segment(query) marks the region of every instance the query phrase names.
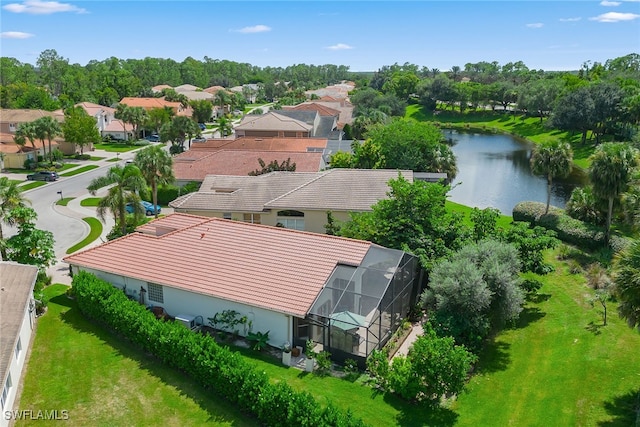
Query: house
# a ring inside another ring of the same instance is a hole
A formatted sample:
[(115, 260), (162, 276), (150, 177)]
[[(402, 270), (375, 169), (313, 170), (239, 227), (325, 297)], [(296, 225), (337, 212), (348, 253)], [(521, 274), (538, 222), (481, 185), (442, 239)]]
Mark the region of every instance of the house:
[[(33, 291), (38, 271), (37, 267), (29, 265), (23, 265), (11, 262), (0, 261), (0, 275), (1, 279), (0, 296), (0, 377), (2, 381), (2, 393), (0, 397), (0, 408), (3, 414), (14, 409), (14, 403), (16, 399), (22, 374), (35, 325), (35, 304), (33, 300)], [(0, 426), (4, 427), (9, 425), (8, 417), (2, 416), (0, 420)]]
[(343, 129), (345, 124), (351, 124), (353, 121), (353, 113), (354, 107), (347, 99), (341, 98), (335, 98), (327, 96), (322, 97), (322, 98), (308, 102), (301, 103), (293, 107), (295, 109), (306, 109), (312, 106), (311, 108), (318, 109), (319, 113), (323, 114), (320, 109), (326, 109), (336, 111), (338, 112), (337, 124), (336, 125), (337, 129)]
[(319, 98), (326, 97), (330, 97), (336, 99), (346, 99), (350, 91), (351, 91), (356, 87), (354, 82), (343, 81), (343, 82), (325, 87), (320, 89), (313, 90), (309, 90), (305, 91), (305, 95), (310, 98), (314, 95)]
[[(379, 246), (370, 242), (235, 221), (178, 214), (173, 214), (139, 227), (137, 232), (64, 258), (74, 273), (83, 270), (92, 273), (145, 304), (162, 307), (169, 315), (189, 319), (205, 320), (227, 310), (233, 310), (249, 320), (238, 332), (243, 336), (250, 332), (268, 332), (269, 344), (280, 347), (286, 342), (302, 346), (309, 338), (317, 343), (319, 348), (330, 351), (334, 360), (356, 359), (362, 362), (373, 350), (381, 348), (398, 328), (416, 301), (423, 283), (417, 259), (408, 253)], [(178, 252), (190, 254), (179, 263), (166, 262)]]
[(327, 222), (327, 212), (331, 211), (334, 218), (338, 221), (349, 221), (351, 212), (370, 211), (373, 204), (388, 197), (388, 181), (401, 175), (411, 183), (414, 179), (412, 171), (352, 169), (331, 169), (326, 171), (311, 173), (289, 172), (279, 171), (257, 176), (232, 176), (210, 175), (205, 178), (198, 192), (187, 194), (176, 199), (169, 204), (176, 212), (230, 219), (320, 233), (324, 233)]
[[(133, 137), (133, 126), (120, 120), (115, 117), (116, 109), (89, 102), (83, 102), (75, 105), (75, 107), (80, 107), (90, 116), (96, 120), (96, 126), (102, 138), (109, 137), (116, 140), (127, 140)], [(61, 148), (62, 151), (72, 153), (79, 151), (74, 144), (64, 141)], [(85, 151), (92, 149), (92, 144), (84, 148)], [(62, 113), (62, 110), (58, 110)]]
[(258, 94), (261, 88), (259, 84), (245, 84), (241, 86), (237, 86), (229, 88), (229, 91), (239, 93), (245, 96), (245, 99), (247, 102), (252, 104), (256, 102)]
[(269, 112), (261, 115), (246, 115), (235, 128), (236, 137), (242, 137), (246, 136), (255, 137), (291, 137), (300, 138), (313, 136), (314, 126), (305, 122), (273, 112)]
[[(306, 108), (306, 106), (301, 108), (290, 108), (282, 110), (271, 110), (271, 112), (289, 117), (306, 123), (313, 126), (311, 136), (317, 138), (322, 138), (341, 139), (341, 136), (331, 137), (337, 130), (339, 111), (335, 115), (321, 114), (320, 110), (322, 106)], [(342, 131), (338, 131), (336, 135), (341, 135)], [(327, 111), (323, 108), (323, 112)]]
[[(4, 158), (3, 162), (5, 168), (23, 168), (25, 161), (29, 159), (36, 161), (38, 156), (44, 155), (46, 150), (48, 153), (48, 141), (43, 142), (39, 140), (33, 141), (33, 145), (29, 141), (22, 149), (14, 142), (14, 135), (20, 124), (25, 123), (32, 122), (42, 117), (49, 116), (60, 122), (64, 122), (64, 114), (61, 112), (53, 112), (35, 109), (0, 109), (0, 151)], [(60, 148), (63, 139), (59, 137), (52, 140), (51, 145), (52, 149)]]
[(185, 107), (179, 102), (175, 102), (167, 101), (163, 98), (149, 98), (125, 97), (119, 103), (132, 107), (141, 107), (148, 111), (155, 108), (163, 108), (168, 107), (172, 109), (176, 116), (183, 116), (192, 117), (192, 108), (189, 106)]
[(205, 91), (193, 85), (186, 84), (178, 86), (173, 89), (177, 92), (184, 95), (190, 100), (207, 100), (213, 102), (215, 98), (215, 95)]

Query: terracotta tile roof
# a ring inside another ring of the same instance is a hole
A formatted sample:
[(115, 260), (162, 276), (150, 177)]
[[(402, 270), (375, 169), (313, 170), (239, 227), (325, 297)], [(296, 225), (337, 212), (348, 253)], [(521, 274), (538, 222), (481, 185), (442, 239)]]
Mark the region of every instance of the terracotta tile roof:
[(158, 108), (162, 108), (168, 106), (176, 109), (180, 108), (180, 103), (167, 101), (162, 98), (148, 98), (128, 97), (124, 97), (119, 103), (133, 107), (141, 107), (147, 109)]
[(203, 91), (214, 95), (219, 91), (222, 90), (228, 92), (226, 93), (231, 93), (230, 91), (221, 86), (213, 86), (203, 89)]
[(19, 123), (30, 122), (46, 116), (51, 116), (60, 122), (64, 122), (64, 115), (61, 111), (53, 112), (36, 109), (0, 109), (0, 122), (7, 123)]
[(213, 151), (220, 149), (262, 150), (265, 151), (295, 151), (304, 152), (311, 148), (326, 148), (327, 142), (327, 138), (286, 138), (266, 137), (262, 138), (258, 137), (241, 137), (232, 140), (224, 139), (210, 139), (205, 142), (192, 144), (190, 151), (200, 150)]
[[(13, 353), (14, 353), (21, 326), (24, 319), (24, 315), (32, 296), (33, 289), (38, 272), (37, 267), (29, 265), (23, 265), (11, 262), (0, 261), (0, 276), (2, 280), (2, 287), (0, 299), (0, 380), (4, 386), (5, 379)], [(22, 342), (23, 350), (30, 344), (26, 342)], [(19, 379), (14, 378), (14, 385)]]
[(413, 181), (413, 171), (348, 169), (331, 169), (327, 171), (312, 173), (286, 172), (274, 172), (256, 177), (248, 176), (231, 176), (209, 175), (204, 179), (199, 191), (178, 198), (169, 204), (175, 209), (187, 211), (244, 212), (264, 212), (272, 209), (281, 210), (327, 210), (353, 212), (371, 211), (371, 206), (380, 200), (388, 198), (388, 180), (397, 178), (399, 173), (409, 181)]
[(299, 131), (308, 132), (312, 130), (314, 127), (298, 120), (275, 113), (270, 112), (262, 115), (248, 115), (244, 116), (240, 124), (235, 127), (236, 130), (250, 130), (271, 131), (275, 130), (282, 131)]
[(118, 119), (113, 119), (115, 120), (112, 120), (105, 126), (103, 131), (110, 132), (122, 132), (123, 130), (123, 126), (126, 131), (133, 131), (133, 125), (129, 124), (130, 123), (125, 123)]
[[(19, 146), (15, 144), (14, 139), (15, 134), (11, 133), (0, 133), (0, 151), (4, 153), (16, 153), (20, 152)], [(35, 139), (34, 142), (36, 149), (41, 149), (44, 147), (48, 147), (48, 141), (45, 139), (44, 143), (39, 139)], [(24, 147), (23, 152), (33, 151), (33, 146), (29, 140)], [(52, 147), (56, 146), (64, 139), (60, 138), (55, 138), (52, 142)]]
[(319, 173), (291, 172), (279, 172), (253, 176), (234, 176), (208, 175), (204, 180), (199, 191), (182, 196), (171, 202), (170, 206), (176, 209), (228, 211), (239, 212), (264, 212), (266, 203), (294, 189), (315, 178)]
[[(135, 233), (64, 258), (69, 264), (90, 268), (149, 282), (301, 317), (305, 316), (337, 264), (359, 265), (372, 244), (368, 242), (213, 218), (203, 218), (201, 223), (158, 237)], [(178, 265), (166, 261), (176, 253), (194, 254)], [(174, 214), (148, 224), (162, 226), (163, 221), (173, 221)]]
[(267, 163), (276, 160), (280, 162), (290, 159), (291, 163), (296, 163), (296, 171), (305, 172), (315, 172), (320, 169), (322, 160), (322, 152), (265, 151), (255, 150), (225, 150), (210, 152), (205, 155), (203, 151), (195, 151), (187, 155), (174, 159), (173, 168), (174, 174), (177, 180), (187, 180), (202, 181), (206, 175), (214, 174), (221, 175), (231, 175), (242, 176), (260, 168), (258, 158), (262, 159)]

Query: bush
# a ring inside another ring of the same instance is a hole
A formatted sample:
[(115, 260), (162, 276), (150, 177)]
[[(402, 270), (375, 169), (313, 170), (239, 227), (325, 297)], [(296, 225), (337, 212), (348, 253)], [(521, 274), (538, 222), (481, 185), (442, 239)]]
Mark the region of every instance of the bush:
[[(82, 271), (74, 276), (72, 284), (80, 312), (115, 332), (156, 357), (169, 366), (181, 370), (204, 386), (243, 410), (255, 414), (264, 425), (300, 425), (304, 426), (331, 425), (348, 427), (363, 426), (363, 421), (353, 418), (329, 405), (323, 409), (309, 393), (295, 391), (285, 383), (272, 384), (265, 373), (257, 370), (237, 353), (219, 345), (208, 335), (196, 334), (178, 323), (157, 321), (153, 314), (143, 306), (131, 300), (119, 289), (89, 273)], [(326, 419), (336, 420), (327, 425)]]
[(90, 154), (82, 154), (76, 153), (73, 157), (74, 159), (79, 160), (90, 160), (91, 157)]
[(23, 166), (25, 169), (30, 170), (35, 169), (37, 163), (32, 159), (29, 158), (24, 161)]
[(160, 205), (168, 205), (172, 201), (176, 199), (180, 194), (180, 188), (176, 186), (170, 185), (166, 185), (158, 187), (157, 194), (157, 203)]
[[(536, 202), (521, 202), (516, 205), (513, 209), (512, 213), (513, 221), (521, 221), (530, 223), (535, 224), (540, 217), (545, 213), (546, 206), (544, 203)], [(549, 213), (558, 209), (554, 207), (550, 207)]]

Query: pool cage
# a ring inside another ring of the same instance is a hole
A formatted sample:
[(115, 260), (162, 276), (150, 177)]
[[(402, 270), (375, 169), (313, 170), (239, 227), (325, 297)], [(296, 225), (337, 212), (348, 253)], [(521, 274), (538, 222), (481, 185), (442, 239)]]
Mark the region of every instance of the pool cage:
[(295, 343), (302, 346), (306, 340), (311, 339), (316, 343), (316, 350), (330, 351), (332, 360), (343, 363), (346, 359), (353, 359), (363, 366), (368, 356), (373, 350), (382, 348), (398, 328), (413, 306), (421, 289), (421, 272), (417, 258), (402, 251), (372, 245), (359, 266), (353, 266), (341, 264), (336, 267), (316, 299), (305, 319), (295, 319), (294, 328)]

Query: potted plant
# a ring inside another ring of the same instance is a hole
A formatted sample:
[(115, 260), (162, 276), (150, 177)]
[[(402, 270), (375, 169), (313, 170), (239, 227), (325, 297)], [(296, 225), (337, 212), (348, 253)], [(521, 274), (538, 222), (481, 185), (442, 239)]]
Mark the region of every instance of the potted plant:
[(289, 342), (285, 342), (282, 348), (283, 353), (282, 354), (282, 363), (286, 366), (290, 366), (291, 364), (291, 346)]
[(314, 367), (314, 362), (313, 358), (315, 354), (314, 351), (315, 343), (310, 339), (306, 341), (305, 350), (306, 357), (305, 364), (305, 371), (308, 372), (312, 372)]

